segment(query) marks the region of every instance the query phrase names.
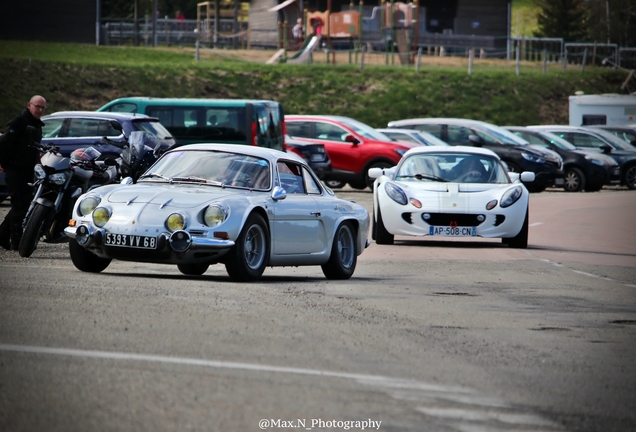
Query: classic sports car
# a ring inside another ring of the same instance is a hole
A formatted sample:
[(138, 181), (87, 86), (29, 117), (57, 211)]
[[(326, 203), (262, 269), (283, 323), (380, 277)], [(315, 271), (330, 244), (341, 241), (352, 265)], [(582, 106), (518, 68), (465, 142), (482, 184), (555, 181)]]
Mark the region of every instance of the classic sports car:
[(535, 176), (533, 172), (508, 173), (495, 153), (487, 149), (463, 146), (423, 146), (407, 151), (397, 166), (389, 169), (373, 168), (369, 170), (369, 177), (375, 178), (374, 187), (374, 214), (372, 237), (378, 244), (394, 244), (394, 235), (502, 238), (502, 242), (514, 248), (526, 248), (528, 240), (528, 211), (529, 193), (522, 182), (532, 182)]
[(69, 246), (72, 261), (80, 271), (101, 272), (115, 259), (133, 261), (174, 264), (185, 275), (202, 275), (211, 264), (222, 263), (233, 281), (253, 281), (260, 278), (266, 266), (290, 266), (321, 265), (324, 275), (330, 279), (349, 279), (355, 270), (357, 258), (368, 245), (369, 214), (361, 205), (337, 198), (332, 191), (324, 187), (305, 161), (295, 155), (261, 147), (219, 144), (193, 144), (176, 148), (164, 154), (135, 184), (131, 182), (97, 188), (79, 197), (73, 211), (73, 218), (65, 231), (71, 239)]

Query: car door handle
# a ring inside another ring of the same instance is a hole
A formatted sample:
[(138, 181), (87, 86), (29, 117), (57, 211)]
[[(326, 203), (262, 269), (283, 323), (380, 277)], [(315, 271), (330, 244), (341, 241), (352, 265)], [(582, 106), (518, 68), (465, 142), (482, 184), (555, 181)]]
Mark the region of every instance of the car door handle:
[(313, 211), (309, 213), (314, 216), (319, 217), (321, 216), (321, 212), (317, 211)]

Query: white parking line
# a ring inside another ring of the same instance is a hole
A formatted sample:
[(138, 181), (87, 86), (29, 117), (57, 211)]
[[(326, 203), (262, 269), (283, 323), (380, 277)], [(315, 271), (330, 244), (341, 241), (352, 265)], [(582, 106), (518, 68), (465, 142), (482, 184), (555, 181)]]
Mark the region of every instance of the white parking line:
[(529, 225), (531, 227), (538, 226), (544, 223), (542, 222), (536, 222)]

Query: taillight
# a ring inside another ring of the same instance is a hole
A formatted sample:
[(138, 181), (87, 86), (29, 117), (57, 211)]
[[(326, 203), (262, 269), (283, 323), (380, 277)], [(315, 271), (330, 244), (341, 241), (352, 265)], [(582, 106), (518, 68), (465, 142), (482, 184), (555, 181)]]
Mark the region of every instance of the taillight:
[(257, 146), (258, 145), (257, 140), (257, 122), (255, 121), (253, 121), (251, 127), (251, 134), (252, 144), (253, 146)]

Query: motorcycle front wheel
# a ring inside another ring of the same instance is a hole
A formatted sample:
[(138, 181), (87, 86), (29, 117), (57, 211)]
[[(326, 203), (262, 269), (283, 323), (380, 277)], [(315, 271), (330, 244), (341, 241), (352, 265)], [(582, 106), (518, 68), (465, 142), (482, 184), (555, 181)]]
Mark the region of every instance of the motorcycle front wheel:
[(29, 216), (25, 226), (24, 231), (19, 244), (18, 250), (20, 257), (30, 257), (37, 247), (41, 234), (43, 225), (46, 219), (49, 208), (38, 203), (37, 202)]

